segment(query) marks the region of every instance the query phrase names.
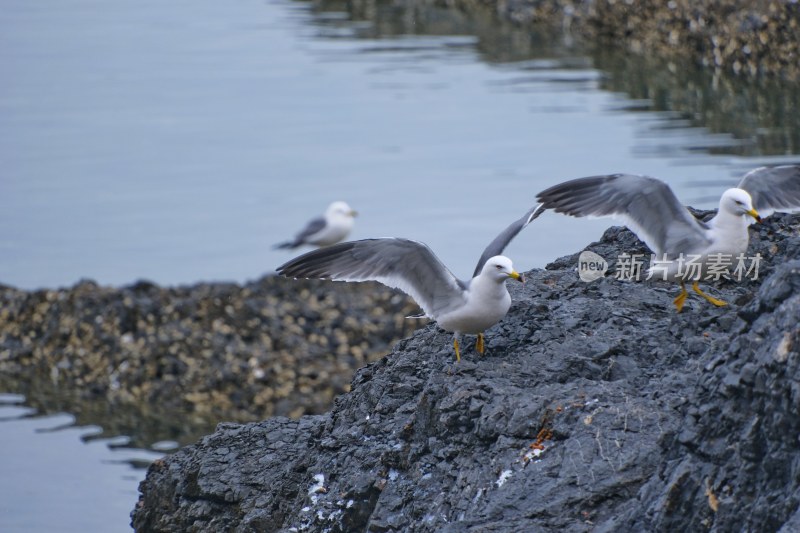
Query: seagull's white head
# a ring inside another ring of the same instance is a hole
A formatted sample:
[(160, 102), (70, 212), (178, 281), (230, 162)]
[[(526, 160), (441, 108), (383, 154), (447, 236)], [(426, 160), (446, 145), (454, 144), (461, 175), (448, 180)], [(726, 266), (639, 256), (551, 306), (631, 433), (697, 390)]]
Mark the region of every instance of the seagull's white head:
[(480, 275), (488, 277), (499, 283), (501, 283), (507, 279), (512, 278), (524, 283), (524, 277), (515, 270), (514, 270), (511, 259), (501, 255), (497, 255), (487, 260), (483, 267)]
[(344, 219), (348, 218), (352, 219), (353, 217), (357, 216), (357, 212), (350, 207), (346, 202), (341, 201), (337, 201), (330, 204), (325, 213), (326, 219)]
[(749, 215), (754, 218), (757, 222), (761, 221), (759, 214), (754, 208), (752, 202), (752, 198), (748, 192), (739, 188), (731, 188), (724, 192), (720, 200), (719, 211), (728, 213), (739, 216)]

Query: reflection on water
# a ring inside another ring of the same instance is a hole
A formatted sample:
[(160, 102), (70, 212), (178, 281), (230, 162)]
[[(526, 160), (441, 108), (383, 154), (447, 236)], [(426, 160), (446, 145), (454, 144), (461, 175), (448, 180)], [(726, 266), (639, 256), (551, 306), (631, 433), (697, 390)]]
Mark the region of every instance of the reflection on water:
[(23, 405), (24, 396), (0, 394), (0, 447), (3, 480), (0, 484), (0, 531), (83, 533), (89, 531), (117, 532), (130, 531), (128, 514), (138, 499), (137, 486), (145, 474), (144, 467), (163, 454), (130, 448), (118, 439), (99, 438), (100, 427), (78, 425), (73, 416), (65, 414), (39, 415), (36, 410)]
[[(626, 97), (638, 102), (646, 102), (650, 105), (623, 108), (630, 111), (647, 111), (670, 112), (670, 119), (657, 128), (664, 129), (704, 128), (711, 140), (686, 148), (699, 152), (750, 157), (777, 156), (790, 156), (789, 161), (799, 161), (797, 155), (800, 151), (800, 113), (795, 112), (800, 104), (800, 91), (797, 84), (774, 79), (764, 80), (746, 80), (718, 75), (689, 64), (682, 64), (638, 56), (598, 52), (593, 58), (595, 67), (607, 73), (600, 87), (605, 90), (624, 93)], [(727, 141), (718, 141), (716, 135), (720, 136)]]
[(174, 410), (166, 410), (155, 404), (120, 404), (112, 405), (97, 401), (94, 396), (82, 397), (81, 391), (65, 390), (55, 386), (48, 380), (35, 380), (23, 383), (10, 383), (0, 376), (0, 391), (13, 390), (23, 398), (25, 407), (34, 415), (51, 414), (69, 412), (72, 417), (67, 426), (97, 426), (97, 431), (81, 438), (87, 441), (100, 439), (104, 440), (113, 439), (109, 445), (113, 447), (144, 449), (159, 452), (168, 452), (195, 441), (202, 436), (211, 432), (219, 421), (201, 417), (193, 413), (181, 413), (177, 417)]
[[(704, 141), (698, 137), (698, 144), (687, 143), (683, 148), (693, 151), (751, 157), (794, 155), (793, 162), (800, 151), (800, 92), (798, 84), (778, 79), (753, 80), (716, 73), (687, 61), (679, 63), (608, 48), (584, 49), (572, 47), (567, 33), (544, 27), (524, 28), (500, 19), (488, 8), (477, 6), (470, 12), (440, 8), (421, 3), (409, 7), (398, 3), (369, 0), (347, 1), (323, 0), (312, 3), (313, 22), (319, 29), (317, 36), (328, 39), (360, 39), (377, 40), (405, 36), (470, 36), (469, 40), (429, 48), (431, 53), (462, 48), (477, 50), (481, 59), (492, 64), (506, 63), (523, 74), (510, 83), (522, 85), (539, 82), (578, 81), (574, 78), (560, 76), (553, 71), (577, 70), (596, 69), (587, 81), (599, 81), (599, 89), (625, 95), (617, 111), (665, 112), (655, 130), (680, 129), (682, 134), (692, 128), (704, 128)], [(394, 44), (367, 48), (366, 52), (404, 50)], [(523, 75), (531, 71), (539, 75)]]
[[(744, 173), (759, 165), (798, 163), (800, 151), (800, 89), (796, 83), (774, 78), (761, 80), (744, 79), (701, 68), (692, 62), (642, 56), (606, 47), (582, 48), (573, 46), (568, 32), (548, 27), (521, 27), (498, 18), (493, 10), (480, 6), (470, 7), (470, 11), (450, 10), (420, 3), (409, 6), (373, 0), (349, 2), (321, 0), (312, 3), (317, 37), (327, 39), (358, 39), (377, 42), (361, 49), (363, 53), (403, 52), (407, 62), (415, 54), (429, 56), (475, 51), (483, 61), (514, 73), (510, 78), (486, 81), (504, 91), (533, 94), (550, 90), (554, 84), (568, 84), (571, 91), (607, 91), (620, 97), (603, 109), (610, 113), (643, 113), (648, 118), (641, 121), (632, 153), (637, 158), (672, 159), (676, 165), (708, 164), (710, 156), (728, 156), (725, 160), (716, 159), (712, 165), (730, 167), (730, 172), (710, 177), (706, 174), (678, 183), (669, 176), (658, 175), (671, 183), (684, 201), (700, 207), (715, 207), (721, 191), (735, 184)], [(569, 99), (564, 102), (533, 103), (528, 109), (536, 113), (572, 113), (586, 110)], [(401, 39), (412, 35), (447, 37), (423, 47), (417, 39), (404, 44)], [(684, 187), (699, 190), (689, 196), (679, 194)], [(618, 170), (654, 174), (622, 165)]]

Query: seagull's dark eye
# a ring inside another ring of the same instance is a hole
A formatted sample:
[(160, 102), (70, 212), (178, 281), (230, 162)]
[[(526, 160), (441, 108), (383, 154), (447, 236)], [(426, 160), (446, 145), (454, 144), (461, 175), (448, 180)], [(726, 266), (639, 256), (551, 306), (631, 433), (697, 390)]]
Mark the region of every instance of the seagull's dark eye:
[(744, 203), (738, 200), (735, 200), (735, 203), (740, 206), (744, 205), (742, 204)]
[(496, 265), (496, 267), (499, 271), (500, 270), (502, 269), (502, 265), (498, 265), (500, 264)]

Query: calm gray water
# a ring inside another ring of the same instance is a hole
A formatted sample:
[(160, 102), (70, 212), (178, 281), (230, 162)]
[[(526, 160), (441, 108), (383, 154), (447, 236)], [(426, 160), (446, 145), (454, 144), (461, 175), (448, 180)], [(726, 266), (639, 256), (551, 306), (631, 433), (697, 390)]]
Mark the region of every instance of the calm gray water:
[[(238, 0), (233, 2), (192, 1), (6, 0), (0, 16), (0, 282), (24, 288), (68, 286), (85, 277), (116, 286), (144, 278), (163, 284), (255, 279), (292, 256), (270, 246), (289, 237), (333, 200), (344, 199), (361, 213), (352, 237), (403, 236), (427, 242), (458, 276), (468, 277), (483, 247), (502, 228), (534, 204), (536, 192), (559, 181), (585, 175), (623, 171), (661, 176), (684, 202), (712, 208), (721, 191), (753, 166), (799, 160), (798, 87), (773, 83), (744, 84), (679, 65), (660, 64), (614, 54), (574, 51), (561, 42), (481, 19), (430, 9), (405, 11), (388, 3), (367, 4), (375, 9), (348, 11), (345, 3)], [(36, 429), (70, 422), (68, 417), (28, 419), (0, 421), (2, 487), (0, 529), (6, 531), (108, 531), (126, 529), (138, 479), (144, 476), (104, 441), (83, 442), (81, 428), (44, 433)], [(507, 252), (520, 270), (538, 267), (597, 238), (609, 223), (569, 219), (547, 214), (517, 238)]]
[[(369, 21), (351, 22), (342, 10), (310, 14), (308, 3), (242, 1), (113, 2), (8, 0), (1, 14), (0, 159), (3, 168), (0, 201), (0, 282), (24, 288), (70, 285), (87, 276), (104, 284), (126, 284), (142, 278), (165, 284), (257, 278), (290, 257), (270, 246), (290, 236), (334, 199), (345, 199), (362, 213), (352, 238), (397, 235), (427, 241), (458, 276), (468, 276), (484, 245), (506, 224), (528, 210), (539, 189), (571, 177), (618, 171), (645, 173), (667, 179), (685, 202), (706, 206), (745, 169), (765, 161), (704, 149), (742, 145), (726, 132), (711, 135), (673, 111), (641, 112), (656, 107), (659, 97), (632, 102), (607, 80), (609, 73), (594, 69), (590, 60), (559, 49), (545, 58), (526, 48), (514, 58), (514, 48), (466, 33), (474, 25), (408, 21), (371, 28)], [(530, 269), (579, 248), (606, 226), (548, 216), (520, 237), (508, 252), (519, 268)], [(464, 35), (395, 35), (391, 32), (441, 30), (440, 25)], [(511, 62), (488, 62), (497, 48), (511, 50)]]

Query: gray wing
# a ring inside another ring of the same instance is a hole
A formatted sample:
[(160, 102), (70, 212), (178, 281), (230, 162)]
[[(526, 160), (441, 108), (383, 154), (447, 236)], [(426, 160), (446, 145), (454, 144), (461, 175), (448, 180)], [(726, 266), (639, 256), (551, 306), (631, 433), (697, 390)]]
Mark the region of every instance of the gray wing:
[(747, 191), (753, 200), (753, 206), (763, 218), (777, 211), (785, 211), (792, 212), (800, 210), (800, 166), (792, 165), (790, 166), (761, 167), (748, 172), (737, 186)]
[(541, 192), (537, 197), (545, 208), (577, 217), (590, 216), (616, 216), (657, 254), (689, 252), (707, 247), (711, 241), (706, 235), (707, 226), (694, 218), (675, 196), (668, 185), (657, 179), (645, 176), (625, 174), (616, 174), (581, 178), (565, 182)]
[(326, 220), (321, 216), (310, 221), (303, 230), (296, 235), (293, 241), (288, 241), (275, 245), (275, 248), (284, 249), (291, 249), (296, 248), (305, 243), (308, 238), (324, 229), (326, 225)]
[(487, 260), (497, 255), (501, 255), (506, 247), (517, 234), (531, 222), (540, 216), (544, 209), (540, 203), (531, 209), (522, 217), (511, 224), (496, 237), (484, 250), (477, 264), (473, 277), (478, 276)]
[(425, 244), (411, 240), (395, 238), (381, 238), (340, 243), (304, 254), (278, 267), (277, 272), (284, 276), (296, 278), (317, 278), (347, 281), (364, 281), (373, 280), (402, 291), (411, 296), (429, 317), (434, 318), (465, 303), (465, 284), (457, 279), (439, 260)]

